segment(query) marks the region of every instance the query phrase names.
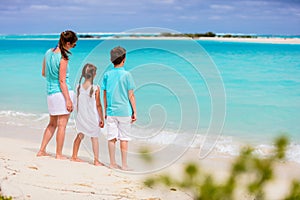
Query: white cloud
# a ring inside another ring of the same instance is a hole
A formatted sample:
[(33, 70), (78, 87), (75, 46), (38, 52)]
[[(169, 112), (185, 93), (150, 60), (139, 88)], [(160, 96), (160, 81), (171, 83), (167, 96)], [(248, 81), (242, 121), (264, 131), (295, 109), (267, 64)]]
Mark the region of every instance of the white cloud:
[(174, 4), (175, 2), (175, 0), (154, 0), (155, 3), (170, 4)]
[(24, 9), (23, 11), (27, 13), (33, 13), (31, 14), (42, 12), (47, 12), (60, 11), (58, 12), (65, 11), (80, 11), (85, 9), (83, 7), (75, 6), (66, 6), (68, 7), (58, 6), (42, 5), (30, 5), (29, 7)]
[(211, 6), (210, 4), (210, 8), (217, 12), (225, 12), (234, 10), (234, 7), (229, 5), (214, 4), (212, 4)]
[(257, 7), (266, 6), (270, 4), (269, 2), (262, 0), (253, 0), (249, 1), (239, 1), (240, 4), (245, 6), (245, 7), (249, 6), (253, 7)]
[(182, 15), (178, 17), (179, 19), (188, 20), (198, 20), (199, 19), (198, 16), (193, 15), (195, 16)]
[(221, 20), (222, 18), (223, 17), (216, 15), (212, 15), (214, 16), (210, 16), (209, 19), (212, 20)]
[(47, 5), (32, 5), (28, 8), (34, 10), (47, 10), (51, 9), (51, 7)]
[(227, 11), (234, 10), (234, 7), (229, 5), (223, 5), (217, 4), (213, 4), (209, 6), (211, 7), (210, 8), (215, 10), (222, 11)]
[(183, 7), (178, 5), (173, 8), (176, 10), (183, 10), (185, 8)]

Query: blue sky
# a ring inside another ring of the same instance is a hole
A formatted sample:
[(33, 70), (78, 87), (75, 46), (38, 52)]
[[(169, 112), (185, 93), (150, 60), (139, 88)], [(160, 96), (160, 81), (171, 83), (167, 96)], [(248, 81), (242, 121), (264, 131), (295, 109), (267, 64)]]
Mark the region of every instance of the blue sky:
[(58, 33), (66, 29), (71, 29), (77, 32), (120, 32), (136, 28), (149, 27), (159, 27), (171, 29), (181, 32), (200, 33), (211, 31), (216, 33), (275, 34), (281, 34), (300, 35), (300, 0), (104, 0), (29, 0), (0, 0), (0, 34)]

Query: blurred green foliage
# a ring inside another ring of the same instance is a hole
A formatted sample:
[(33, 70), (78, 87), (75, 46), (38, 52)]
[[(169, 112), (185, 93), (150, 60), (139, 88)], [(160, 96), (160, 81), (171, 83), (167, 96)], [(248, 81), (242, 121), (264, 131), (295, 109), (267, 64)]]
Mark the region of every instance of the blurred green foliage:
[(0, 200), (12, 200), (12, 197), (5, 197), (0, 194)]
[[(145, 180), (144, 184), (149, 187), (152, 187), (158, 184), (161, 184), (170, 187), (176, 187), (192, 194), (194, 199), (199, 200), (231, 200), (238, 199), (237, 190), (241, 190), (246, 191), (247, 195), (252, 199), (259, 200), (263, 200), (266, 198), (264, 189), (267, 183), (269, 183), (274, 177), (274, 167), (276, 162), (281, 161), (285, 158), (285, 154), (288, 143), (288, 139), (282, 136), (275, 140), (275, 149), (269, 156), (262, 158), (255, 154), (253, 147), (246, 147), (242, 149), (238, 157), (234, 160), (228, 177), (221, 183), (218, 181), (211, 175), (202, 171), (197, 163), (188, 163), (184, 168), (183, 177), (179, 180), (174, 178), (170, 175), (165, 174), (157, 177), (150, 177)], [(300, 182), (295, 180), (291, 184), (291, 188), (288, 195), (283, 199), (288, 200), (300, 200)]]

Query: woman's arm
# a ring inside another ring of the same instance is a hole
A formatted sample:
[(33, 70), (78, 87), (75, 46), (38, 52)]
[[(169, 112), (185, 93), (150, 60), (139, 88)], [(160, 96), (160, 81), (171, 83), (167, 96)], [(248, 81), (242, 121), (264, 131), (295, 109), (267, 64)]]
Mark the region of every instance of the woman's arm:
[(42, 76), (45, 77), (46, 76), (45, 73), (46, 63), (45, 62), (45, 58), (43, 59), (42, 68)]
[(96, 101), (96, 105), (97, 109), (100, 119), (99, 125), (102, 129), (104, 127), (104, 123), (103, 112), (101, 103), (100, 98), (100, 89), (98, 86), (95, 94)]
[(132, 116), (132, 123), (136, 121), (137, 119), (136, 104), (135, 98), (133, 90), (129, 90), (128, 93), (130, 103), (133, 111)]
[(60, 62), (59, 77), (59, 81), (61, 90), (66, 102), (66, 107), (69, 112), (72, 112), (73, 110), (73, 105), (71, 100), (69, 94), (68, 88), (66, 82), (66, 77), (68, 62), (69, 61), (63, 58), (62, 58)]

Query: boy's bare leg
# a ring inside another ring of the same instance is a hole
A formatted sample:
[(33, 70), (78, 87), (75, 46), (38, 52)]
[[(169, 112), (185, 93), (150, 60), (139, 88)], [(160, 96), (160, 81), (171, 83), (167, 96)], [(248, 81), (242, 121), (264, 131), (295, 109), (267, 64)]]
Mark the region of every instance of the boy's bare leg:
[(120, 144), (121, 151), (122, 163), (122, 168), (120, 169), (124, 170), (128, 170), (127, 159), (128, 143), (129, 142), (124, 140), (122, 141), (121, 139)]
[(104, 164), (99, 161), (99, 144), (98, 139), (97, 137), (93, 137), (91, 138), (92, 142), (92, 146), (94, 154), (94, 165), (97, 166), (104, 166)]
[(58, 128), (56, 138), (56, 159), (66, 159), (66, 157), (62, 155), (62, 151), (64, 143), (65, 135), (66, 126), (68, 122), (69, 116), (69, 114), (65, 115), (62, 115), (58, 116)]
[(84, 161), (78, 158), (78, 153), (81, 142), (81, 141), (84, 137), (85, 136), (81, 133), (79, 133), (75, 139), (73, 145), (73, 151), (71, 159), (71, 161), (79, 162), (83, 162)]
[(49, 123), (46, 128), (44, 132), (44, 133), (40, 149), (38, 153), (37, 152), (37, 156), (48, 156), (51, 154), (46, 153), (46, 148), (49, 142), (53, 136), (55, 131), (57, 127), (57, 123), (58, 117), (56, 116), (51, 116), (50, 114), (50, 119)]
[(108, 141), (108, 147), (109, 151), (110, 163), (109, 167), (112, 168), (118, 168), (118, 165), (116, 164), (115, 155), (115, 144), (117, 140), (116, 139), (116, 138), (113, 139)]

